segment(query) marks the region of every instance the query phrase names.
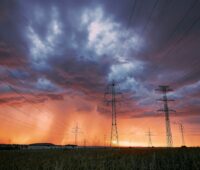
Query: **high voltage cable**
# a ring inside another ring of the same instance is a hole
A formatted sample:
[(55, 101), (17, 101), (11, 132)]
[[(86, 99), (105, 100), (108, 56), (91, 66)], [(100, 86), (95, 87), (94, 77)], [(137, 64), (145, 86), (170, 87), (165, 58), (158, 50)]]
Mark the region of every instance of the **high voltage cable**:
[[(38, 111), (42, 113), (43, 112), (45, 111), (42, 111), (37, 107), (32, 104), (31, 104), (29, 99), (23, 95), (17, 90), (11, 86), (5, 81), (2, 81), (2, 78), (0, 81), (6, 84), (7, 84), (8, 87), (19, 96), (23, 98), (29, 103), (30, 103), (31, 107), (33, 107)], [(61, 123), (62, 126), (59, 126), (59, 124), (55, 124), (60, 127), (65, 127), (65, 123), (64, 125), (62, 122), (58, 122)], [(48, 117), (48, 116), (45, 115), (45, 117), (49, 118)]]
[(170, 39), (172, 38), (170, 37), (173, 37), (173, 34), (174, 36), (177, 31), (177, 28), (181, 26), (181, 25), (184, 21), (187, 16), (188, 16), (195, 6), (196, 4), (199, 0), (195, 0), (185, 13), (182, 18), (178, 21), (178, 23), (175, 28), (170, 34), (167, 41)]
[[(176, 47), (181, 45), (180, 44), (183, 40), (186, 37), (184, 36), (189, 34), (189, 33), (193, 28), (200, 20), (200, 16), (196, 18), (192, 23), (184, 32), (183, 34), (182, 32), (182, 37), (180, 37), (177, 39), (176, 40), (176, 46), (171, 47), (171, 49), (168, 49), (167, 53), (165, 54), (164, 55), (164, 56), (168, 56), (168, 55), (173, 52), (178, 48)], [(185, 19), (190, 13), (193, 9), (195, 6), (196, 8), (196, 3), (200, 1), (195, 0), (192, 4), (188, 9), (184, 15), (178, 23), (176, 27), (170, 34), (170, 38), (168, 38), (168, 41), (177, 30), (184, 21)], [(200, 71), (198, 70), (196, 72), (191, 71), (189, 74), (187, 73), (184, 74), (184, 76), (182, 76), (182, 79), (186, 78), (184, 77), (189, 77), (190, 75), (190, 73), (195, 73)], [(158, 58), (158, 61), (160, 61), (163, 57), (162, 58)], [(196, 59), (194, 63), (196, 66)], [(197, 69), (198, 69), (198, 65), (197, 64)]]
[[(17, 112), (19, 112), (23, 113), (23, 115), (27, 116), (29, 115), (25, 112), (12, 105), (9, 105), (7, 104), (9, 107), (15, 110), (17, 110)], [(8, 117), (13, 118), (11, 116), (7, 114), (6, 115), (6, 116), (5, 115), (0, 115), (3, 117), (4, 116), (4, 117), (8, 116)], [(31, 126), (35, 128), (36, 126), (27, 122), (26, 123), (28, 123), (26, 124), (33, 125)], [(15, 119), (22, 122), (20, 119), (12, 118), (14, 119)], [(62, 128), (64, 127), (58, 126), (56, 127), (60, 127)], [(34, 117), (36, 119), (39, 117)]]
[(142, 32), (142, 36), (148, 27), (149, 23), (149, 22), (151, 19), (154, 13), (154, 11), (156, 8), (159, 2), (159, 0), (156, 0), (154, 3), (153, 7), (149, 16), (146, 23), (143, 28), (141, 34)]
[[(37, 110), (42, 113), (42, 111), (37, 107), (32, 104), (31, 104), (29, 99), (23, 95), (16, 89), (11, 86), (7, 81), (3, 81), (2, 78), (0, 81), (6, 84), (7, 84), (8, 87), (19, 96), (26, 100), (29, 104), (30, 103), (31, 107), (33, 107)], [(56, 126), (58, 128), (65, 128), (66, 126), (66, 125), (59, 121), (58, 123), (54, 124), (54, 126)], [(19, 109), (18, 108), (11, 105), (8, 105), (8, 106), (13, 108), (19, 112), (20, 112), (27, 115), (27, 113)], [(12, 77), (16, 78), (17, 79), (17, 77), (15, 77), (8, 69), (6, 70), (10, 75), (11, 73)], [(48, 118), (48, 117), (45, 113), (45, 117)], [(54, 134), (58, 134), (57, 132), (54, 132)], [(64, 133), (59, 134), (61, 135), (66, 134)], [(35, 117), (35, 114), (34, 117), (36, 118), (38, 117)], [(33, 115), (33, 114), (31, 115), (32, 117)], [(32, 93), (31, 94), (34, 96)], [(55, 119), (54, 121), (56, 122)], [(52, 132), (52, 129), (51, 130)]]
[[(20, 109), (19, 109), (16, 107), (12, 105), (5, 104), (7, 105), (8, 105), (8, 106), (13, 108), (19, 112), (24, 113), (22, 114), (28, 115), (27, 112), (25, 112)], [(61, 128), (65, 127), (63, 123), (63, 126), (60, 126), (59, 124), (56, 124), (57, 127)], [(47, 115), (43, 115), (47, 118), (49, 117)], [(36, 118), (38, 117), (35, 117), (36, 116), (38, 115), (34, 115), (34, 117)], [(36, 110), (40, 111), (42, 113), (39, 109)], [(25, 97), (26, 101), (29, 101), (26, 99)], [(34, 114), (30, 115), (33, 116), (33, 115)], [(18, 94), (17, 92), (16, 94)], [(13, 88), (12, 87), (12, 89), (13, 89)], [(23, 96), (23, 95), (22, 94), (22, 96)], [(40, 121), (41, 121), (41, 120), (40, 119)]]
[[(178, 37), (180, 38), (176, 40), (176, 46), (174, 46), (169, 49), (168, 50), (166, 54), (164, 54), (164, 56), (168, 56), (170, 53), (175, 52), (173, 51), (177, 48), (178, 44), (180, 47), (180, 44), (185, 37), (185, 35), (188, 35), (189, 33), (193, 28), (200, 20), (200, 16), (196, 18), (192, 23), (184, 32), (181, 37)], [(170, 35), (171, 35), (170, 38), (171, 38), (173, 34), (177, 31), (177, 29), (189, 14), (190, 14), (191, 10), (193, 10), (193, 9), (198, 1), (194, 1), (190, 7), (186, 12), (184, 15), (184, 17), (182, 17), (175, 29), (174, 29)], [(159, 62), (161, 62), (161, 60), (163, 57), (162, 58), (158, 58)], [(185, 75), (187, 76), (187, 72)], [(169, 39), (168, 40), (169, 42)]]
[[(13, 109), (17, 111), (22, 113), (27, 116), (28, 114), (29, 113), (22, 111), (24, 110), (19, 109), (16, 107), (12, 105), (6, 104), (7, 105)], [(55, 124), (56, 127), (59, 128), (66, 128), (64, 126), (60, 126), (59, 124)], [(41, 119), (39, 120), (43, 122), (45, 120)], [(33, 115), (32, 113), (31, 117), (33, 117)], [(35, 117), (33, 118), (37, 119), (37, 117)], [(47, 117), (46, 115), (45, 117)], [(11, 118), (11, 117), (10, 116), (10, 118)]]
[[(200, 20), (200, 15), (193, 23), (192, 21), (192, 25), (189, 27), (190, 28), (186, 30), (184, 34), (187, 35), (193, 28)], [(176, 42), (177, 47), (179, 44), (180, 46), (180, 44), (185, 37), (183, 36), (179, 38)], [(164, 54), (164, 56), (168, 56), (170, 53), (174, 51), (175, 48), (176, 50), (176, 47), (174, 46), (170, 49), (172, 50), (168, 50), (167, 54)]]
[[(7, 121), (14, 121), (20, 123), (22, 125), (21, 123), (23, 123), (23, 125), (25, 125), (27, 127), (32, 129), (32, 128), (35, 128), (35, 126), (27, 122), (21, 120), (20, 119), (17, 119), (9, 115), (3, 115), (3, 114), (0, 114), (0, 117), (6, 119)], [(20, 123), (20, 122), (22, 122)], [(10, 119), (9, 119), (10, 118)]]
[[(124, 39), (122, 43), (121, 42), (122, 46), (120, 48), (119, 47), (115, 54), (116, 55), (120, 55), (124, 44), (126, 40), (126, 36), (128, 35), (128, 31), (131, 25), (133, 17), (135, 12), (137, 0), (134, 0), (133, 4), (131, 8), (131, 12), (128, 18), (128, 24), (126, 30), (125, 34), (126, 32), (126, 34)], [(122, 54), (122, 58), (124, 54), (124, 53), (123, 51)]]
[[(14, 120), (15, 124), (10, 124), (10, 126), (15, 126), (16, 128), (16, 124), (21, 125), (23, 127), (29, 128), (31, 130), (35, 130), (36, 126), (25, 121), (23, 121), (19, 119), (17, 119), (7, 115), (6, 116), (1, 114), (0, 113), (0, 118), (9, 123), (13, 122)], [(65, 132), (63, 133), (60, 132), (60, 133), (57, 131), (52, 130), (54, 129), (42, 130), (41, 129), (41, 127), (38, 127), (41, 131), (40, 132), (39, 134), (43, 135), (42, 134), (50, 131), (54, 133), (52, 134), (58, 136), (69, 134)]]
[[(195, 0), (189, 8), (185, 13), (184, 15), (179, 21), (175, 28), (175, 30), (174, 28), (172, 32), (171, 32), (169, 37), (167, 41), (169, 41), (172, 37), (174, 34), (175, 32), (176, 34), (177, 30), (184, 21), (187, 16), (188, 16), (195, 6), (198, 1), (199, 0)], [(193, 27), (199, 20), (199, 18), (196, 20), (195, 20), (189, 28), (189, 30), (188, 28), (185, 32), (185, 34), (189, 33), (189, 32)], [(183, 36), (177, 40), (177, 45), (183, 38)], [(161, 58), (158, 58), (158, 60), (161, 60)], [(175, 46), (171, 47), (174, 48), (174, 47)], [(164, 55), (166, 55), (165, 53)], [(168, 51), (169, 53), (169, 50)]]

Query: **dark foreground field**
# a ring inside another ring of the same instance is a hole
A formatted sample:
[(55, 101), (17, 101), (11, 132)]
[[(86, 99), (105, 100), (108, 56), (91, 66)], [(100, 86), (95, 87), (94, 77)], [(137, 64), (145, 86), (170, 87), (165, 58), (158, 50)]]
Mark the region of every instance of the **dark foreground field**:
[(60, 170), (64, 169), (69, 170), (73, 170), (77, 169), (84, 170), (102, 170), (107, 169), (116, 170), (120, 169), (121, 170), (200, 170), (200, 148), (175, 148), (171, 149), (157, 148), (124, 148), (122, 149), (85, 149), (63, 150), (27, 150), (5, 151), (0, 151), (0, 169), (3, 170), (53, 170)]

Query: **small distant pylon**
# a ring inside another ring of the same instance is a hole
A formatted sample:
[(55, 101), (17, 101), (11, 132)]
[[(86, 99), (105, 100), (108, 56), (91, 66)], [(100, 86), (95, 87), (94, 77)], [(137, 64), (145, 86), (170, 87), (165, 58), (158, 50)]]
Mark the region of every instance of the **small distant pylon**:
[(111, 148), (113, 146), (118, 146), (119, 144), (118, 134), (117, 123), (117, 119), (116, 104), (118, 101), (117, 102), (117, 98), (116, 96), (122, 93), (117, 90), (117, 85), (114, 80), (113, 80), (111, 84), (108, 85), (106, 91), (104, 95), (105, 102), (108, 104), (112, 103), (112, 124), (111, 131), (110, 144)]
[(86, 139), (84, 138), (83, 142), (83, 146), (86, 147)]
[(148, 139), (148, 147), (153, 147), (152, 140), (151, 138), (152, 134), (150, 130), (150, 128), (147, 133)]
[(175, 125), (176, 123), (179, 127), (180, 132), (181, 136), (181, 140), (182, 146), (185, 146), (184, 131), (184, 128), (182, 123), (180, 122), (175, 122)]
[(78, 122), (75, 127), (75, 129), (74, 127), (72, 133), (74, 133), (74, 144), (77, 145), (78, 145), (78, 134), (82, 133), (81, 131), (80, 133), (80, 128), (78, 126)]
[(166, 128), (166, 139), (167, 147), (172, 147), (173, 145), (172, 135), (171, 131), (170, 122), (169, 114), (170, 110), (172, 112), (176, 112), (173, 110), (169, 109), (168, 105), (168, 101), (173, 101), (175, 100), (171, 100), (167, 98), (167, 93), (171, 91), (174, 91), (168, 86), (164, 85), (160, 85), (156, 90), (161, 92), (163, 93), (163, 97), (162, 99), (158, 99), (159, 101), (163, 101), (164, 103), (164, 107), (163, 109), (159, 109), (158, 111), (165, 112), (165, 116)]

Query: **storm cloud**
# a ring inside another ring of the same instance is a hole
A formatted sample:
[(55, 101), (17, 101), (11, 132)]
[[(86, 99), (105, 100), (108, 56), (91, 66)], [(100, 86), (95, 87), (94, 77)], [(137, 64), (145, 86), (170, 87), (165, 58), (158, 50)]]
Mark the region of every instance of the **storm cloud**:
[[(199, 89), (200, 73), (200, 50), (199, 46), (200, 42), (200, 2), (195, 0), (191, 1), (184, 0), (180, 1), (171, 1), (167, 0), (161, 1), (156, 0), (152, 1), (142, 0), (128, 1), (90, 1), (86, 0), (76, 1), (54, 1), (24, 0), (20, 1), (8, 0), (2, 0), (0, 4), (0, 73), (2, 76), (0, 90), (4, 95), (12, 93), (17, 96), (10, 98), (5, 98), (2, 95), (1, 103), (18, 100), (16, 91), (21, 94), (34, 101), (43, 103), (48, 100), (65, 100), (65, 96), (79, 96), (88, 102), (83, 106), (77, 107), (77, 111), (82, 110), (88, 111), (92, 110), (90, 105), (88, 105), (91, 101), (96, 103), (97, 111), (103, 114), (107, 107), (102, 105), (104, 91), (107, 84), (114, 80), (119, 83), (122, 92), (125, 92), (125, 101), (121, 108), (121, 115), (128, 115), (130, 118), (154, 116), (157, 108), (155, 99), (161, 95), (155, 93), (155, 88), (161, 84), (167, 84), (176, 90), (169, 95), (177, 99), (177, 103), (172, 106), (179, 112), (193, 112), (189, 115), (197, 115), (200, 109), (200, 93)], [(187, 114), (179, 114), (183, 116)]]

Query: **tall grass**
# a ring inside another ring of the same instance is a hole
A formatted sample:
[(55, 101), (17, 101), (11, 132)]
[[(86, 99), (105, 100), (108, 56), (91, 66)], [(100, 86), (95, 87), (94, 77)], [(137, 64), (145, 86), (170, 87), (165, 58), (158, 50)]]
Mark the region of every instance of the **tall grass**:
[(85, 149), (63, 150), (30, 150), (8, 151), (0, 151), (0, 169), (3, 170), (77, 170), (131, 170), (200, 170), (200, 148), (174, 148), (170, 149), (160, 148), (122, 148), (120, 149)]

